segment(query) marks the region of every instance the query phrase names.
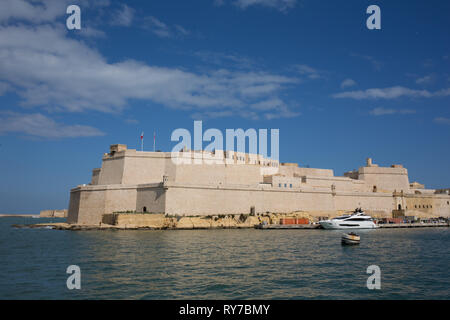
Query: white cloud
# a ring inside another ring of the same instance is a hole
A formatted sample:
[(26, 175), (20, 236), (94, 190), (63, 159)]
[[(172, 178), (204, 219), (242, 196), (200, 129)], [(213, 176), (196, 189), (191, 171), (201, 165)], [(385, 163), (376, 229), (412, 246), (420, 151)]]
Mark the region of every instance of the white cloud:
[(98, 0), (94, 1), (86, 0), (79, 0), (75, 1), (71, 0), (1, 0), (0, 20), (0, 24), (4, 24), (13, 20), (21, 22), (25, 21), (37, 24), (53, 22), (57, 19), (66, 17), (66, 10), (69, 5), (74, 4), (79, 5), (82, 10), (88, 8), (96, 8), (109, 6), (110, 4), (109, 0)]
[(432, 82), (434, 78), (433, 75), (426, 75), (426, 76), (416, 79), (416, 83), (419, 84), (427, 84)]
[(395, 87), (381, 88), (375, 88), (364, 90), (354, 91), (350, 91), (339, 93), (332, 95), (335, 98), (348, 98), (360, 100), (363, 99), (393, 99), (401, 97), (427, 98), (434, 97), (442, 97), (450, 95), (450, 88), (448, 88), (433, 92), (426, 90), (417, 90), (404, 87), (400, 86), (393, 86)]
[(162, 38), (169, 37), (173, 36), (168, 26), (164, 23), (156, 18), (152, 16), (145, 18), (145, 27), (149, 29), (156, 35)]
[(286, 106), (283, 106), (278, 109), (279, 110), (274, 110), (277, 112), (272, 112), (266, 113), (265, 112), (264, 117), (268, 120), (283, 118), (293, 118), (301, 115), (301, 113), (300, 112), (296, 112), (289, 110)]
[(196, 73), (178, 69), (154, 66), (132, 60), (110, 63), (97, 51), (89, 47), (82, 41), (71, 39), (66, 36), (66, 29), (61, 25), (44, 25), (35, 27), (19, 26), (0, 27), (0, 82), (7, 83), (22, 99), (22, 106), (37, 106), (59, 111), (78, 111), (95, 110), (103, 112), (119, 112), (125, 108), (129, 99), (142, 99), (173, 108), (200, 110), (206, 111), (231, 110), (240, 115), (247, 106), (276, 97), (279, 92), (298, 81), (298, 79), (259, 71), (232, 71), (221, 69), (200, 73)]
[(206, 119), (211, 119), (227, 117), (233, 116), (233, 112), (229, 110), (225, 110), (221, 111), (212, 111), (198, 112), (191, 115), (192, 118), (197, 120)]
[(271, 99), (263, 101), (253, 104), (250, 106), (252, 109), (259, 110), (270, 110), (279, 108), (285, 106), (285, 104), (281, 99), (277, 98), (272, 98), (274, 99)]
[(69, 3), (69, 0), (38, 0), (34, 1), (16, 0), (2, 0), (0, 14), (0, 23), (8, 22), (12, 19), (19, 20), (19, 21), (24, 20), (35, 23), (39, 23), (52, 21), (57, 17), (66, 15), (66, 9)]
[(450, 118), (440, 117), (438, 117), (434, 119), (434, 122), (441, 124), (443, 124), (450, 125)]
[(368, 61), (373, 67), (376, 71), (382, 70), (381, 69), (383, 65), (384, 64), (373, 57), (368, 55), (357, 54), (353, 53), (349, 56), (355, 57)]
[(298, 72), (298, 73), (307, 77), (310, 79), (317, 79), (322, 78), (322, 72), (314, 68), (304, 64), (300, 64), (302, 65), (295, 65), (294, 67)]
[(231, 66), (235, 68), (247, 69), (255, 67), (256, 63), (253, 60), (241, 55), (231, 53), (226, 53), (206, 51), (199, 51), (194, 53), (194, 56), (200, 58), (203, 62), (220, 66)]
[(139, 122), (138, 120), (134, 119), (127, 119), (126, 118), (125, 123), (130, 124), (138, 124)]
[(105, 32), (96, 28), (89, 26), (89, 27), (86, 26), (81, 28), (81, 30), (74, 31), (72, 32), (76, 32), (78, 34), (87, 38), (105, 38), (106, 36)]
[(341, 86), (341, 88), (345, 88), (355, 86), (357, 83), (352, 79), (349, 78), (342, 81)]
[(19, 135), (25, 135), (44, 138), (69, 138), (82, 137), (103, 136), (104, 133), (93, 127), (81, 125), (67, 125), (55, 122), (55, 121), (39, 113), (29, 114), (23, 114), (11, 112), (0, 112), (0, 134), (12, 133), (16, 133)]
[[(262, 112), (262, 117), (268, 120), (276, 119), (281, 118), (291, 118), (296, 117), (302, 114), (299, 112), (291, 111), (284, 101), (278, 98), (269, 98), (269, 99), (256, 103), (248, 105), (248, 108), (243, 108), (238, 111), (240, 117), (253, 120), (258, 120), (261, 118), (260, 115)], [(222, 110), (220, 111), (207, 111), (195, 113), (192, 117), (196, 119), (228, 117), (236, 114), (231, 110)]]
[(302, 114), (299, 112), (291, 111), (288, 107), (285, 102), (278, 98), (273, 98), (267, 100), (256, 103), (251, 105), (250, 108), (254, 110), (261, 111), (271, 111), (264, 114), (264, 117), (269, 120), (280, 118), (291, 118), (296, 117)]
[(401, 114), (413, 114), (417, 111), (409, 109), (398, 109), (400, 110), (395, 109), (391, 109), (380, 107), (379, 107), (372, 109), (370, 112), (371, 115), (378, 116), (384, 115)]
[(111, 24), (119, 26), (130, 26), (132, 23), (134, 18), (135, 12), (135, 10), (125, 4), (123, 4), (120, 9), (116, 10), (114, 16), (113, 14), (114, 17), (111, 22)]
[(142, 27), (149, 30), (157, 36), (161, 38), (170, 38), (178, 36), (178, 37), (182, 37), (190, 35), (190, 31), (183, 27), (184, 26), (178, 25), (170, 26), (153, 16), (149, 16), (144, 18), (144, 23), (143, 21)]
[(174, 25), (175, 29), (179, 32), (179, 34), (186, 36), (190, 34), (190, 31), (183, 27), (179, 25)]
[[(237, 6), (242, 9), (247, 9), (248, 7), (255, 6), (263, 6), (267, 7), (274, 8), (282, 12), (285, 12), (295, 7), (297, 0), (237, 0), (233, 3)], [(217, 0), (216, 1), (216, 6), (217, 4)], [(219, 3), (220, 5), (220, 0)]]

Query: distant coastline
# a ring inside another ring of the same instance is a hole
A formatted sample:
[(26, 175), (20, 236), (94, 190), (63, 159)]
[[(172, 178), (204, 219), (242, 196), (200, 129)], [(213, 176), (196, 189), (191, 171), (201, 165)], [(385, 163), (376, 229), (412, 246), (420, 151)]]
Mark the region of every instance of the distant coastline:
[(39, 217), (39, 214), (0, 214), (0, 218), (3, 217)]

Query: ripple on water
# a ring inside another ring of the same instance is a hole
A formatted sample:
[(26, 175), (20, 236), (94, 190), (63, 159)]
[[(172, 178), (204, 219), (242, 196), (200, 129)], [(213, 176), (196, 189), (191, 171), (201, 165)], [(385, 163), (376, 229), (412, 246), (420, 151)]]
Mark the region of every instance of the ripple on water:
[[(447, 269), (450, 261), (449, 243), (450, 237), (448, 228), (425, 229), (361, 231), (362, 243), (358, 246), (341, 246), (340, 239), (342, 232), (319, 230), (216, 230), (143, 231), (91, 231), (79, 232), (10, 228), (13, 223), (25, 223), (18, 218), (2, 218), (0, 224), (0, 299), (22, 298), (31, 299), (93, 299), (339, 299), (450, 299), (450, 282)], [(64, 271), (71, 264), (79, 265), (82, 273), (82, 290), (69, 292), (64, 285), (68, 276)], [(380, 266), (382, 274), (382, 289), (375, 291), (366, 289), (366, 268), (373, 264)]]

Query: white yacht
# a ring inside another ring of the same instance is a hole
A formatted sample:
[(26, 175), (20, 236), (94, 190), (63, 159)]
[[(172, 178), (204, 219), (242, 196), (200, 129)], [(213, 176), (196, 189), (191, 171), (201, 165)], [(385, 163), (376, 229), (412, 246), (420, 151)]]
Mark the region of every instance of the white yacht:
[(373, 221), (372, 217), (365, 214), (361, 209), (357, 209), (353, 214), (349, 215), (345, 215), (341, 216), (328, 220), (319, 221), (320, 225), (325, 229), (372, 229), (377, 228), (376, 224)]

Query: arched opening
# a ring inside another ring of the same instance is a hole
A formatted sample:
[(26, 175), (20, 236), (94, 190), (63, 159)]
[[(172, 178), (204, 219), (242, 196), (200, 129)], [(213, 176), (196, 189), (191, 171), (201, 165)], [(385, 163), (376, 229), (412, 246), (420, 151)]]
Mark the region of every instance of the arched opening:
[(400, 204), (398, 204), (398, 210), (402, 210), (402, 205)]
[(147, 211), (147, 209), (145, 205), (143, 208), (143, 212), (146, 213)]
[(377, 186), (373, 186), (373, 192), (377, 192)]

